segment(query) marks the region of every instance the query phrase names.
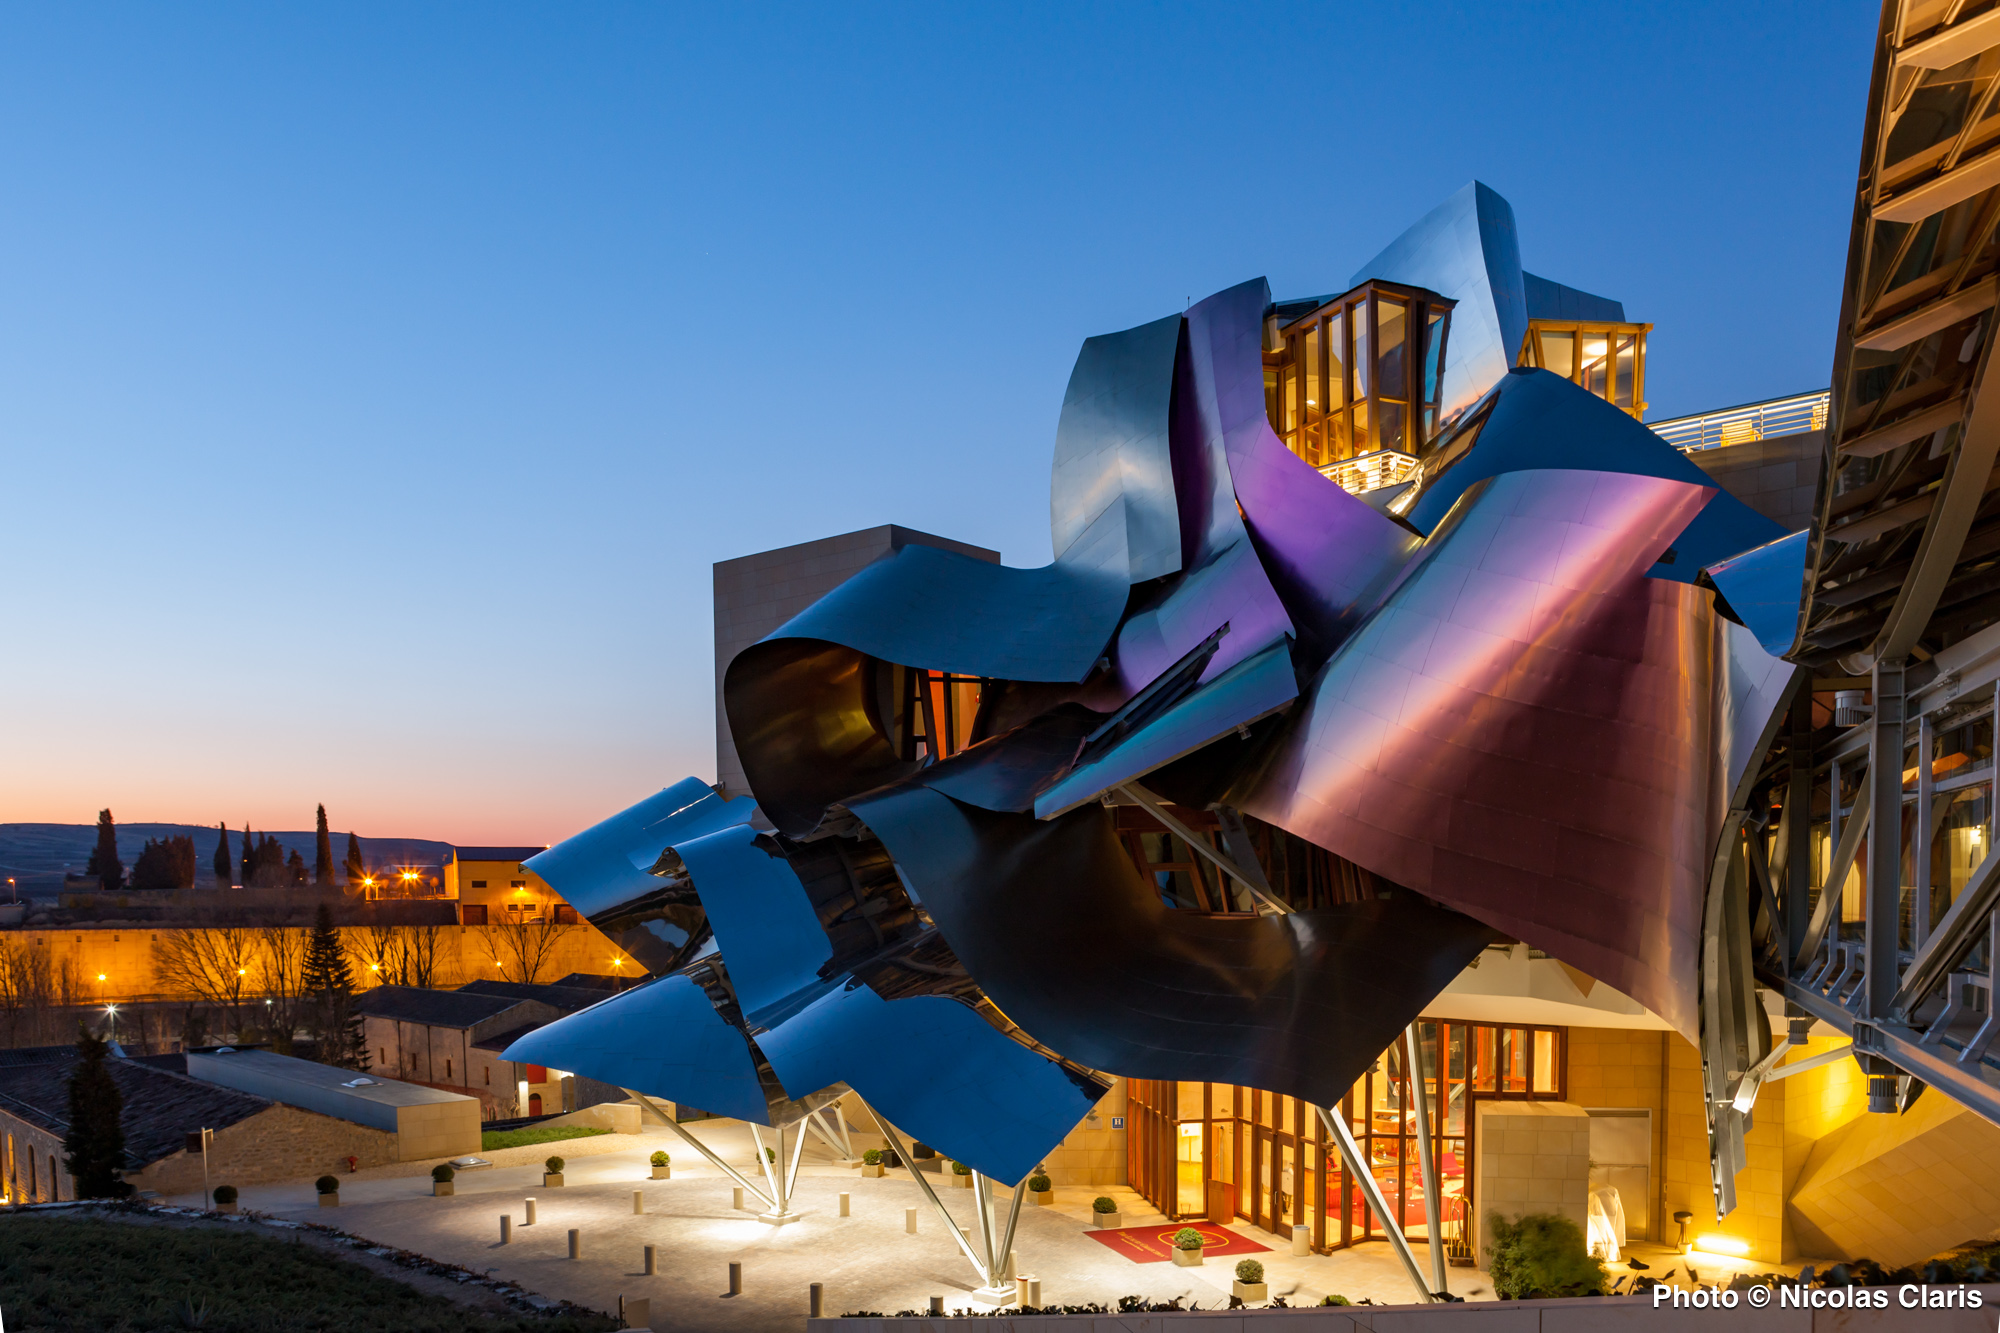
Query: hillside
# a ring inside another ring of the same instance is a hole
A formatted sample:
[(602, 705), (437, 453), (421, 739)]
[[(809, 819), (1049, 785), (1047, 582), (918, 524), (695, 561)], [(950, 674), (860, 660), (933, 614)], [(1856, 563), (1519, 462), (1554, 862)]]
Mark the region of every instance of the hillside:
[[(15, 877), (23, 893), (47, 894), (60, 889), (65, 873), (81, 874), (96, 843), (95, 824), (0, 823), (0, 879)], [(218, 839), (215, 827), (160, 823), (119, 824), (116, 836), (120, 859), (129, 871), (147, 840), (177, 835), (190, 836), (196, 845), (199, 883), (211, 883), (210, 868)], [(451, 843), (421, 839), (360, 837), (363, 858), (371, 868), (406, 865), (439, 865), (450, 856)], [(261, 838), (267, 831), (288, 849), (298, 851), (310, 868), (315, 857), (315, 832), (254, 830)], [(338, 864), (345, 854), (346, 833), (337, 829), (332, 835), (334, 859)], [(241, 859), (242, 829), (230, 831), (231, 856)]]

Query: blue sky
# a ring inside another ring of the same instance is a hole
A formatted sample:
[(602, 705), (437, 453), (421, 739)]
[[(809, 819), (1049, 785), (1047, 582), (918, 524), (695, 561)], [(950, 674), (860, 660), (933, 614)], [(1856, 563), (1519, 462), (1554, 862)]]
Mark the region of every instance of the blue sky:
[(120, 818), (308, 827), (314, 802), (366, 835), (548, 842), (713, 761), (710, 563), (764, 548), (892, 521), (996, 547), (1012, 565), (1048, 559), (1047, 466), (1063, 386), (1078, 343), (1262, 273), (1281, 295), (1327, 291), (1443, 196), (1477, 176), (1512, 201), (1528, 269), (1609, 296), (1655, 326), (1648, 384), (1654, 418), (1823, 386), (1828, 380), (1876, 10), (1856, 0), (1803, 5), (630, 6), (400, 5), (13, 6), (0, 11), (0, 745), (0, 821)]

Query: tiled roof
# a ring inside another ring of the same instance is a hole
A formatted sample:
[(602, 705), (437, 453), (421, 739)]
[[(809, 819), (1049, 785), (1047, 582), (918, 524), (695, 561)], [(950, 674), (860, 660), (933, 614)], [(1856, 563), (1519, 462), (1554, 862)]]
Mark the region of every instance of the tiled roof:
[(502, 1052), (517, 1039), (545, 1025), (537, 1022), (526, 1024), (512, 1030), (476, 1041), (472, 1044), (474, 1049), (496, 1052)]
[(355, 1011), (365, 1017), (377, 1017), (432, 1026), (466, 1028), (515, 1006), (523, 997), (505, 993), (478, 992), (465, 989), (449, 991), (386, 984), (363, 993), (356, 1000)]
[(464, 984), (456, 994), (492, 997), (510, 997), (515, 1000), (536, 1000), (570, 1014), (610, 998), (614, 992), (593, 988), (523, 983), (483, 979)]
[(454, 847), (455, 858), (460, 862), (521, 862), (546, 850), (546, 847), (537, 845), (528, 847), (510, 846)]
[[(269, 1100), (204, 1082), (148, 1064), (113, 1058), (105, 1063), (124, 1101), (120, 1120), (125, 1137), (127, 1170), (139, 1170), (185, 1147), (185, 1135), (203, 1128), (220, 1129), (247, 1119), (274, 1105)], [(0, 1069), (0, 1109), (60, 1136), (68, 1131), (69, 1085), (75, 1062), (73, 1057), (65, 1062)]]

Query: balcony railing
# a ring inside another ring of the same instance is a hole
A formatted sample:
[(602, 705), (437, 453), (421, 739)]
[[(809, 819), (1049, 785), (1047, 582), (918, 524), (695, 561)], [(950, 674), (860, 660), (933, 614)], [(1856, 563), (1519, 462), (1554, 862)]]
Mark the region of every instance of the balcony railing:
[(1351, 493), (1360, 494), (1410, 479), (1417, 472), (1418, 460), (1411, 455), (1393, 450), (1379, 450), (1321, 467), (1319, 471)]
[(1825, 429), (1830, 406), (1830, 391), (1822, 391), (1723, 409), (1698, 415), (1649, 423), (1649, 428), (1686, 453)]

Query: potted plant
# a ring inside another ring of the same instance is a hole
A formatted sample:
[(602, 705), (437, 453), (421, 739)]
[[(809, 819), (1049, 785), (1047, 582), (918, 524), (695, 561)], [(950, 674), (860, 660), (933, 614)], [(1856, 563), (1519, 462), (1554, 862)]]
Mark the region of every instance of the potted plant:
[(1118, 1206), (1115, 1200), (1105, 1196), (1099, 1196), (1093, 1200), (1092, 1209), (1096, 1225), (1101, 1229), (1117, 1229), (1122, 1226)]
[(545, 1188), (561, 1187), (564, 1183), (563, 1170), (566, 1162), (559, 1156), (551, 1156), (545, 1160), (545, 1172), (543, 1182)]
[(1175, 1233), (1173, 1240), (1173, 1262), (1178, 1266), (1199, 1266), (1203, 1263), (1202, 1254), (1203, 1241), (1201, 1234), (1192, 1227), (1184, 1227)]
[(885, 1148), (881, 1150), (882, 1156), (882, 1165), (887, 1168), (896, 1168), (904, 1165), (898, 1153), (892, 1148)]
[(862, 1177), (873, 1178), (882, 1178), (886, 1172), (883, 1163), (884, 1154), (883, 1150), (870, 1148), (863, 1153)]
[(336, 1176), (324, 1175), (316, 1179), (315, 1188), (318, 1194), (318, 1202), (321, 1207), (339, 1207), (339, 1182)]
[(433, 1195), (439, 1197), (453, 1195), (455, 1191), (453, 1181), (456, 1171), (448, 1164), (439, 1164), (432, 1169), (431, 1176), (433, 1183)]
[(1038, 1171), (1028, 1179), (1027, 1187), (1034, 1201), (1037, 1206), (1047, 1206), (1053, 1204), (1053, 1195), (1052, 1182), (1048, 1176)]
[(953, 1187), (971, 1189), (973, 1184), (971, 1177), (972, 1169), (969, 1165), (954, 1160), (950, 1163)]
[(1253, 1259), (1244, 1259), (1236, 1265), (1232, 1294), (1244, 1302), (1263, 1302), (1268, 1300), (1268, 1289), (1262, 1263)]
[(213, 1201), (217, 1212), (233, 1214), (238, 1211), (238, 1191), (236, 1187), (225, 1184), (216, 1187), (213, 1193)]
[(670, 1179), (670, 1155), (664, 1151), (655, 1151), (650, 1155), (651, 1179)]
[(913, 1142), (911, 1146), (911, 1153), (913, 1158), (919, 1160), (926, 1160), (936, 1157), (935, 1150), (920, 1142)]

